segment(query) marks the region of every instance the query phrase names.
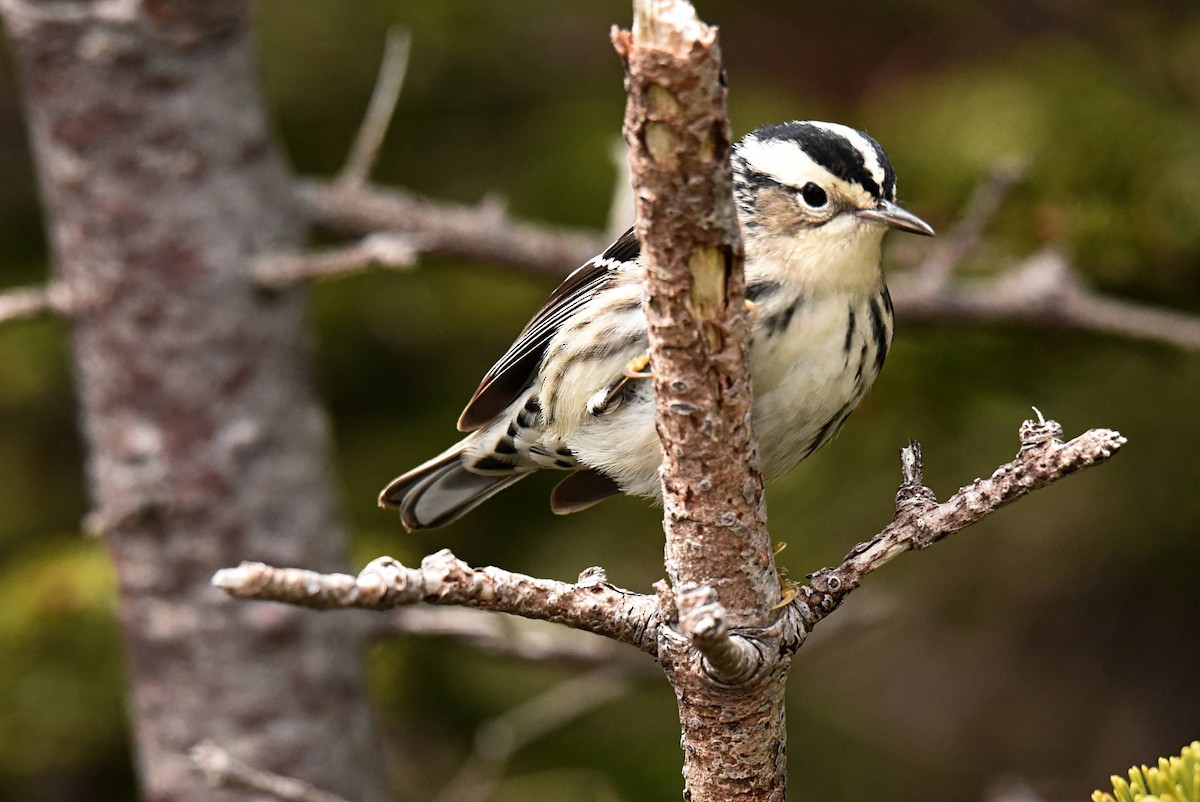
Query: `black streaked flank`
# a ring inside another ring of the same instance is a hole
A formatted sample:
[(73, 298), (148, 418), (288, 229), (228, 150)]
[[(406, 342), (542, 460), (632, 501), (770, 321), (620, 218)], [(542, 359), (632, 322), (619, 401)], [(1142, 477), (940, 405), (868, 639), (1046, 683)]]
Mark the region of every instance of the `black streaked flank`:
[(514, 455), (518, 453), (516, 448), (512, 439), (505, 437), (496, 443), (493, 450), (498, 454), (509, 455)]
[(821, 127), (808, 123), (795, 121), (758, 128), (752, 135), (762, 141), (788, 140), (797, 142), (808, 155), (821, 166), (840, 179), (860, 185), (875, 198), (892, 200), (894, 195), (895, 177), (894, 170), (879, 144), (866, 134), (862, 134), (872, 146), (884, 171), (884, 185), (882, 189), (866, 166), (864, 155), (845, 137)]
[(848, 305), (848, 323), (843, 347), (845, 358), (845, 364), (848, 365), (852, 340), (856, 330), (856, 316), (855, 311), (852, 305)]
[(875, 366), (877, 375), (882, 368), (888, 352), (888, 345), (885, 325), (883, 320), (882, 299), (877, 296), (871, 300), (869, 305), (872, 334), (876, 347)]
[(769, 335), (777, 335), (787, 330), (798, 308), (801, 304), (803, 300), (803, 296), (797, 296), (786, 308), (768, 317), (763, 320), (764, 325), (767, 329)]

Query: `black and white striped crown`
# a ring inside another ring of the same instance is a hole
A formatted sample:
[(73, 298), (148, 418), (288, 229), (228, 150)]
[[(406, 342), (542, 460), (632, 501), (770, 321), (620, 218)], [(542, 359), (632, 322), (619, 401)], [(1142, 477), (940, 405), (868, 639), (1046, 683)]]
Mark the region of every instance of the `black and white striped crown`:
[(896, 176), (891, 163), (879, 142), (863, 132), (840, 124), (812, 121), (792, 121), (759, 128), (744, 137), (734, 147), (733, 162), (739, 192), (752, 193), (766, 185), (783, 185), (798, 188), (811, 180), (825, 187), (831, 178), (842, 182), (851, 190), (865, 192), (877, 201), (895, 201)]

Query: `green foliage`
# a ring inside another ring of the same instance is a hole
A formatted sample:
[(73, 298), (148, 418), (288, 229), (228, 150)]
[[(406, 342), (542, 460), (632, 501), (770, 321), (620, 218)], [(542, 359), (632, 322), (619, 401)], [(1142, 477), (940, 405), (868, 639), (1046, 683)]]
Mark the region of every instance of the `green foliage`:
[(1114, 790), (1113, 794), (1097, 791), (1092, 794), (1092, 802), (1200, 802), (1200, 741), (1195, 741), (1183, 749), (1180, 757), (1160, 758), (1157, 767), (1142, 766), (1129, 769), (1129, 782), (1119, 776), (1110, 777)]

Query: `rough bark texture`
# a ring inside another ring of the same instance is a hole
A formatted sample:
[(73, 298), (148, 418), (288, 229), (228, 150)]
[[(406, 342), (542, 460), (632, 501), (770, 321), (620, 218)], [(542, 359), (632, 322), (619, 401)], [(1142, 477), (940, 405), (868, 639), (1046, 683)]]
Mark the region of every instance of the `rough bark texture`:
[(658, 604), (654, 597), (623, 590), (609, 583), (601, 569), (586, 570), (575, 584), (537, 578), (493, 567), (473, 568), (457, 558), (447, 548), (425, 558), (419, 568), (411, 568), (390, 557), (380, 557), (368, 564), (357, 577), (344, 574), (323, 574), (299, 568), (281, 568), (249, 562), (216, 573), (211, 582), (235, 597), (282, 601), (319, 610), (358, 608), (384, 610), (420, 602), (443, 605), (469, 606), (558, 623), (605, 636), (655, 654), (658, 643)]
[(647, 270), (650, 349), (658, 412), (656, 421), (664, 448), (663, 467), (667, 570), (673, 584), (707, 585), (716, 589), (735, 626), (764, 626), (780, 591), (765, 523), (762, 489), (750, 424), (752, 398), (746, 363), (746, 322), (742, 244), (732, 198), (732, 177), (729, 165), (731, 138), (725, 110), (725, 94), (715, 30), (696, 21), (699, 38), (614, 34), (614, 43), (626, 62), (628, 99), (625, 126), (638, 209), (638, 233)]
[(715, 30), (703, 24), (684, 0), (635, 0), (634, 32), (614, 31), (614, 45), (625, 62), (628, 100), (624, 127), (638, 212), (638, 234), (647, 271), (650, 366), (654, 376), (657, 428), (663, 451), (665, 562), (677, 611), (696, 608), (682, 599), (715, 593), (715, 598), (699, 605), (713, 612), (681, 620), (679, 629), (661, 626), (659, 658), (676, 692), (680, 712), (686, 798), (698, 802), (783, 799), (786, 783), (783, 695), (789, 658), (778, 659), (778, 633), (764, 633), (761, 650), (747, 632), (770, 625), (779, 593), (751, 424), (752, 398), (746, 359), (746, 323), (742, 243), (732, 197), (731, 136), (725, 109), (725, 90)]
[(339, 567), (345, 555), (326, 462), (326, 420), (312, 388), (303, 299), (295, 293), (271, 295), (254, 289), (249, 265), (262, 252), (295, 249), (302, 243), (287, 175), (269, 137), (260, 99), (246, 3), (239, 0), (78, 3), (6, 1), (0, 7), (15, 46), (58, 280), (71, 291), (72, 338), (83, 428), (89, 448), (88, 478), (95, 508), (90, 521), (111, 549), (119, 579), (119, 608), (131, 683), (129, 701), (144, 799), (177, 801), (246, 798), (209, 789), (186, 755), (203, 738), (213, 738), (243, 760), (359, 800), (384, 798), (352, 626), (298, 609), (234, 604), (208, 586), (213, 570), (250, 556)]

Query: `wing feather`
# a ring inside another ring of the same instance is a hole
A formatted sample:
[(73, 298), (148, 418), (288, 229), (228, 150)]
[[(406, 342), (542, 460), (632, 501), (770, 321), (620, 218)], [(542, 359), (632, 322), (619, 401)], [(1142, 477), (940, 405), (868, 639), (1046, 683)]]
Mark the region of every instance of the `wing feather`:
[(640, 247), (632, 227), (600, 255), (574, 271), (559, 285), (518, 336), (514, 342), (486, 374), (458, 420), (459, 431), (473, 431), (491, 422), (519, 396), (528, 386), (541, 361), (547, 345), (566, 319), (591, 298), (601, 288), (612, 280), (612, 276), (622, 263), (636, 259), (640, 253)]

